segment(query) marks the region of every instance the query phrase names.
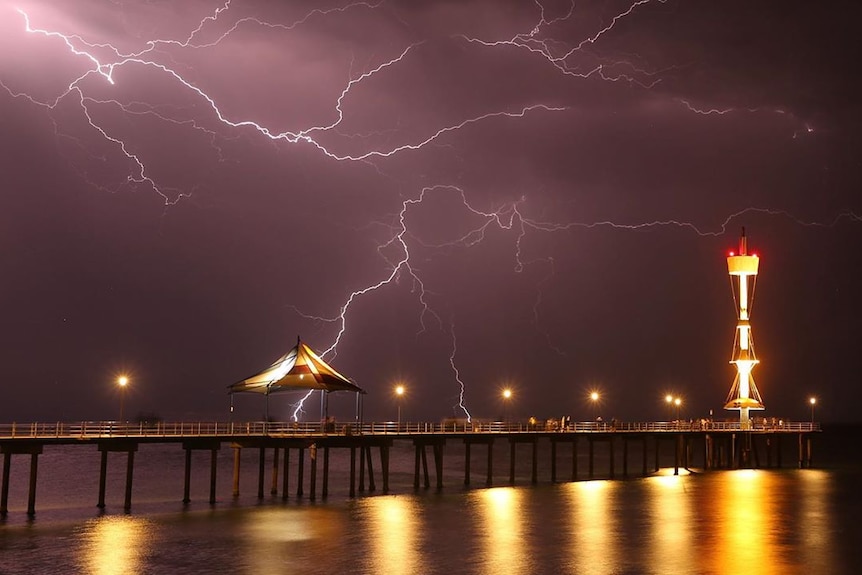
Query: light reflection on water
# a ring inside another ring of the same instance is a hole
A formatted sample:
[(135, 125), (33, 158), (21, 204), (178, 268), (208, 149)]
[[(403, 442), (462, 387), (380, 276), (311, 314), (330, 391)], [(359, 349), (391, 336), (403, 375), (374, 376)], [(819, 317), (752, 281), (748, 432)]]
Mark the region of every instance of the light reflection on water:
[(367, 513), (368, 529), (363, 535), (369, 538), (370, 546), (370, 565), (372, 573), (421, 573), (420, 567), (425, 561), (418, 544), (418, 531), (422, 528), (422, 523), (417, 516), (418, 501), (414, 498), (388, 496), (362, 500), (361, 505)]
[(807, 470), (801, 475), (799, 499), (800, 505), (799, 519), (804, 535), (799, 545), (801, 564), (806, 565), (825, 565), (829, 569), (828, 562), (823, 560), (834, 556), (832, 532), (835, 528), (834, 520), (837, 512), (829, 504), (832, 486), (832, 476), (827, 472), (820, 470)]
[(671, 572), (680, 572), (690, 566), (697, 564), (695, 555), (696, 527), (692, 497), (689, 491), (692, 487), (690, 478), (685, 476), (667, 475), (648, 479), (646, 485), (650, 491), (648, 499), (649, 537), (649, 552), (653, 557), (655, 565), (659, 565)]
[(738, 470), (728, 474), (717, 494), (717, 504), (714, 510), (714, 520), (718, 525), (716, 532), (718, 542), (712, 563), (720, 571), (737, 570), (752, 563), (760, 566), (759, 571), (765, 575), (784, 572), (787, 566), (777, 552), (782, 528), (781, 519), (777, 514), (776, 495), (781, 492), (779, 488), (780, 474), (751, 470)]
[(478, 489), (460, 493), (373, 496), (345, 503), (263, 505), (253, 508), (212, 509), (157, 515), (109, 515), (69, 524), (0, 525), (0, 573), (27, 574), (38, 572), (110, 574), (178, 573), (224, 573), (234, 575), (296, 572), (319, 573), (579, 573), (689, 573), (708, 574), (741, 573), (772, 574), (851, 573), (858, 544), (858, 480), (840, 483), (833, 472), (813, 470), (764, 471), (738, 470), (686, 476), (660, 476), (629, 481), (584, 481), (551, 486)]
[(286, 567), (300, 568), (307, 561), (314, 556), (314, 550), (319, 548), (322, 543), (341, 540), (345, 533), (344, 522), (337, 513), (325, 508), (310, 507), (301, 509), (287, 508), (260, 508), (251, 513), (241, 515), (242, 523), (235, 546), (236, 552), (243, 556), (242, 564), (248, 573), (278, 573)]
[(526, 519), (522, 503), (525, 491), (510, 487), (501, 487), (472, 492), (471, 498), (476, 507), (476, 521), (480, 524), (477, 530), (482, 542), (480, 552), (482, 556), (479, 562), (487, 573), (519, 573), (529, 572), (526, 545), (523, 536), (523, 527)]
[(133, 575), (146, 572), (146, 559), (154, 540), (155, 525), (147, 519), (129, 516), (106, 516), (86, 522), (81, 532), (82, 542), (79, 560), (83, 571), (95, 575), (113, 575), (124, 574)]
[(619, 571), (620, 558), (618, 546), (619, 538), (616, 532), (618, 516), (610, 511), (616, 506), (615, 501), (617, 492), (621, 484), (613, 481), (589, 481), (569, 484), (565, 486), (565, 502), (567, 506), (559, 511), (568, 517), (567, 533), (568, 537), (568, 559), (565, 563), (568, 572), (605, 574)]

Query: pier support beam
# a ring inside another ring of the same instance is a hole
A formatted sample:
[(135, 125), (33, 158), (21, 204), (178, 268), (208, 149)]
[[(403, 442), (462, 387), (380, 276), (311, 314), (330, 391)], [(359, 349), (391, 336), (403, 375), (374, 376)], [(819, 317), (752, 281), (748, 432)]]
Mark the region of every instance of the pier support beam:
[(572, 458), (571, 477), (571, 481), (577, 481), (578, 463), (578, 453), (577, 449), (578, 439), (576, 435), (572, 441)]
[(297, 481), (296, 497), (298, 498), (302, 497), (303, 493), (304, 473), (304, 454), (305, 450), (303, 446), (298, 449)]
[(137, 444), (134, 450), (128, 450), (127, 455), (126, 482), (125, 488), (124, 509), (127, 513), (131, 510), (132, 492), (132, 485), (134, 465), (134, 456), (137, 449)]
[(220, 448), (220, 444), (219, 447), (215, 447), (211, 448), (210, 490), (209, 501), (210, 504), (216, 504), (216, 492), (217, 470), (217, 459), (218, 451)]
[(350, 450), (350, 468), (349, 491), (349, 497), (353, 499), (356, 495), (356, 451), (356, 447), (351, 445)]
[(328, 496), (328, 488), (329, 466), (329, 457), (330, 455), (328, 446), (323, 446), (323, 475), (322, 496), (325, 500)]
[(234, 451), (233, 471), (232, 494), (234, 498), (238, 497), (240, 493), (239, 487), (241, 452), (242, 448), (237, 445), (233, 445), (232, 447)]
[(648, 473), (647, 466), (647, 437), (645, 434), (642, 438), (642, 476), (646, 477)]
[(551, 442), (551, 483), (557, 483), (556, 465), (557, 461), (556, 452), (557, 443), (552, 437)]
[(128, 512), (131, 510), (132, 492), (132, 487), (134, 467), (134, 455), (138, 448), (138, 444), (134, 442), (110, 442), (100, 442), (97, 447), (101, 453), (100, 478), (99, 481), (99, 499), (96, 506), (100, 508), (105, 508), (105, 494), (108, 452), (123, 452), (127, 454), (126, 478), (124, 500), (124, 511)]
[(0, 516), (6, 516), (8, 512), (8, 497), (11, 463), (11, 456), (14, 454), (26, 454), (30, 455), (30, 465), (28, 499), (27, 515), (31, 516), (35, 515), (35, 503), (38, 468), (38, 457), (42, 452), (43, 444), (34, 442), (27, 442), (22, 444), (6, 445), (2, 445), (2, 452), (4, 456), (4, 461), (2, 479), (2, 486), (0, 486)]
[(190, 503), (190, 488), (191, 466), (192, 453), (190, 449), (186, 448), (185, 451), (184, 486), (184, 495), (182, 501), (186, 505)]
[(105, 505), (106, 483), (108, 452), (103, 450), (100, 455), (101, 462), (100, 465), (100, 475), (98, 496), (97, 505), (98, 509), (104, 509)]
[(626, 478), (628, 477), (628, 439), (625, 437), (623, 437), (623, 477)]
[(368, 476), (369, 484), (369, 491), (374, 492), (376, 489), (374, 478), (373, 467), (371, 453), (371, 448), (368, 444), (364, 448), (366, 453), (367, 465)]
[(265, 465), (265, 456), (266, 448), (262, 446), (259, 449), (259, 461), (258, 494), (258, 498), (259, 500), (263, 499), (264, 495), (264, 487)]
[(389, 466), (390, 444), (382, 444), (379, 449), (380, 451), (381, 466), (382, 486), (384, 495), (389, 493)]
[[(431, 445), (436, 462), (442, 455), (438, 456), (438, 445), (442, 449), (445, 439), (433, 438), (414, 438), (415, 457), (414, 464), (414, 490), (418, 490), (420, 485), (420, 464), (424, 488), (429, 490), (430, 486), (430, 478), (427, 457), (427, 445)], [(442, 481), (442, 478), (438, 477), (438, 483)]]
[[(216, 500), (216, 487), (217, 453), (222, 443), (218, 440), (210, 440), (188, 440), (183, 442), (183, 448), (185, 452), (184, 489), (183, 504), (190, 504), (190, 485), (192, 454), (193, 450), (208, 450), (211, 452), (210, 473), (210, 488), (209, 503), (214, 504)], [(103, 459), (103, 465), (107, 461)]]
[(0, 516), (6, 516), (8, 512), (8, 496), (10, 475), (11, 463), (11, 451), (6, 451), (3, 453), (4, 457), (4, 462), (2, 474), (2, 487), (0, 491)]
[(275, 447), (273, 451), (273, 458), (272, 473), (270, 494), (274, 496), (278, 494), (278, 484), (279, 462), (279, 454), (280, 450), (279, 447)]
[(316, 489), (317, 467), (317, 453), (318, 449), (316, 443), (312, 443), (309, 448), (309, 455), (311, 467), (310, 474), (309, 499), (314, 501), (316, 498)]
[(437, 489), (438, 491), (443, 489), (443, 450), (445, 439), (444, 442), (433, 444), (433, 451), (435, 463), (435, 470), (437, 482)]
[(282, 477), (283, 475), (282, 483), (282, 499), (285, 500), (288, 498), (289, 490), (289, 470), (290, 450), (290, 446), (285, 446), (284, 451), (283, 468)]
[(492, 485), (493, 465), (493, 449), (494, 437), (485, 435), (478, 435), (474, 436), (469, 436), (464, 438), (465, 450), (465, 469), (464, 486), (470, 485), (471, 447), (474, 444), (485, 444), (487, 447), (487, 457), (486, 478), (485, 485), (488, 486)]

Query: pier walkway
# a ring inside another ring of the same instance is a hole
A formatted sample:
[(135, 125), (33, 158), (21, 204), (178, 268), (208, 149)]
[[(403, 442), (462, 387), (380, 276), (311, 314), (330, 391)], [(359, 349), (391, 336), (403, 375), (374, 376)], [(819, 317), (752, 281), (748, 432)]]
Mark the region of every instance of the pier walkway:
[[(296, 451), (296, 497), (304, 496), (306, 451), (310, 470), (308, 498), (316, 499), (318, 460), (323, 459), (322, 497), (328, 496), (330, 449), (349, 449), (349, 495), (357, 496), (357, 449), (359, 453), (358, 491), (364, 492), (367, 478), (369, 491), (376, 491), (372, 447), (380, 451), (378, 460), (383, 493), (389, 493), (390, 449), (396, 441), (411, 442), (415, 449), (414, 488), (430, 487), (427, 448), (431, 448), (438, 490), (443, 488), (443, 449), (448, 441), (463, 442), (465, 487), (471, 485), (471, 448), (478, 446), (487, 453), (485, 486), (492, 486), (494, 441), (509, 442), (509, 484), (515, 485), (516, 446), (526, 444), (532, 448), (531, 483), (538, 483), (538, 446), (541, 441), (550, 443), (550, 480), (558, 482), (558, 445), (570, 444), (571, 481), (579, 480), (578, 445), (581, 439), (588, 445), (587, 478), (595, 478), (595, 448), (601, 444), (609, 468), (601, 477), (616, 479), (616, 463), (621, 458), (623, 478), (629, 476), (629, 444), (639, 451), (642, 477), (659, 470), (661, 443), (673, 443), (674, 474), (693, 465), (695, 451), (699, 452), (703, 470), (761, 466), (761, 451), (765, 456), (765, 467), (782, 466), (782, 438), (796, 438), (799, 467), (811, 467), (812, 454), (811, 436), (820, 430), (819, 423), (762, 420), (743, 430), (739, 422), (687, 421), (631, 422), (572, 422), (562, 427), (554, 422), (526, 423), (459, 421), (437, 423), (355, 422), (346, 423), (258, 422), (68, 422), (0, 424), (0, 451), (3, 455), (2, 485), (0, 489), (0, 517), (7, 514), (12, 455), (30, 455), (28, 514), (35, 515), (38, 457), (47, 446), (66, 445), (96, 446), (101, 457), (97, 506), (104, 509), (108, 453), (126, 453), (125, 511), (131, 510), (134, 458), (140, 444), (180, 444), (185, 451), (184, 503), (190, 503), (191, 452), (205, 449), (211, 453), (209, 502), (216, 504), (217, 453), (225, 442), (234, 450), (233, 495), (238, 497), (241, 453), (245, 447), (259, 450), (258, 498), (263, 499), (266, 451), (272, 450), (272, 478), (270, 495), (278, 494), (279, 454), (283, 452), (282, 498), (288, 498), (290, 450)], [(615, 453), (616, 443), (622, 443), (622, 458)], [(647, 463), (650, 450), (655, 461), (651, 470)]]

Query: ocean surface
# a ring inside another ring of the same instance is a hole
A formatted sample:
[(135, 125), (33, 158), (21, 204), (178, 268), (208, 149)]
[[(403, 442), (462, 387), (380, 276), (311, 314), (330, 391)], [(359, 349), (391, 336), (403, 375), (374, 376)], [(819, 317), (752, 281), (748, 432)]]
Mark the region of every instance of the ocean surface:
[[(437, 492), (429, 453), (432, 489), (413, 491), (413, 449), (409, 442), (397, 443), (392, 451), (390, 494), (380, 494), (379, 464), (375, 467), (377, 492), (349, 499), (346, 450), (332, 450), (329, 496), (321, 498), (322, 467), (318, 471), (317, 499), (308, 500), (309, 466), (307, 460), (305, 497), (296, 498), (295, 460), (291, 462), (289, 497), (270, 496), (271, 462), (267, 461), (264, 500), (257, 499), (258, 467), (257, 450), (243, 449), (240, 496), (232, 497), (232, 451), (225, 446), (218, 455), (218, 503), (209, 505), (209, 452), (193, 453), (191, 504), (182, 505), (184, 453), (179, 445), (142, 445), (136, 456), (132, 513), (123, 512), (126, 455), (110, 453), (106, 509), (97, 509), (99, 454), (94, 447), (47, 447), (40, 457), (35, 518), (26, 517), (29, 456), (13, 456), (8, 516), (0, 522), (0, 574), (148, 574), (219, 573), (264, 575), (271, 573), (502, 574), (652, 574), (853, 574), (862, 572), (862, 462), (859, 457), (862, 427), (828, 427), (814, 439), (814, 469), (796, 469), (795, 446), (786, 440), (783, 469), (695, 472), (674, 476), (668, 456), (657, 474), (644, 478), (586, 480), (586, 446), (579, 447), (579, 481), (551, 483), (548, 442), (540, 443), (539, 484), (530, 485), (530, 451), (519, 446), (516, 487), (508, 487), (508, 443), (498, 440), (494, 455), (494, 487), (484, 489), (486, 454), (483, 446), (473, 446), (471, 488), (464, 487), (463, 446), (450, 440), (445, 449), (444, 489)], [(558, 450), (558, 479), (571, 471), (571, 451)], [(597, 449), (596, 474), (607, 475), (607, 453)], [(640, 454), (631, 455), (629, 473), (640, 473)], [(616, 474), (621, 475), (621, 448), (617, 448)]]

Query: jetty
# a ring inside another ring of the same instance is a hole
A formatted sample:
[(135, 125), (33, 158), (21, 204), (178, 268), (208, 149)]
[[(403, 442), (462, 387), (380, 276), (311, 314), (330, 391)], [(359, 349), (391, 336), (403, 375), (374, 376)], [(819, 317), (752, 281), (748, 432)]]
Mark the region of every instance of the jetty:
[[(267, 469), (267, 451), (271, 451), (270, 495), (278, 495), (280, 471), (282, 499), (289, 497), (291, 458), (295, 461), (295, 496), (317, 499), (319, 482), (321, 498), (329, 495), (331, 450), (349, 450), (349, 497), (367, 492), (376, 492), (375, 466), (383, 494), (390, 492), (390, 451), (396, 442), (412, 444), (414, 451), (413, 488), (431, 488), (428, 451), (432, 454), (436, 489), (443, 489), (443, 457), (446, 444), (463, 443), (464, 486), (471, 487), (475, 450), (485, 454), (483, 487), (493, 487), (493, 447), (496, 442), (508, 442), (509, 485), (515, 485), (518, 445), (526, 445), (530, 454), (531, 484), (539, 482), (539, 444), (550, 444), (540, 465), (549, 470), (550, 482), (626, 478), (640, 466), (636, 475), (647, 476), (659, 470), (660, 453), (673, 453), (673, 474), (690, 467), (705, 471), (722, 469), (783, 467), (782, 452), (792, 445), (796, 454), (795, 467), (812, 467), (812, 437), (821, 430), (819, 423), (761, 419), (744, 426), (739, 422), (685, 421), (629, 422), (566, 422), (562, 424), (458, 421), (437, 423), (353, 422), (337, 426), (332, 422), (180, 422), (133, 423), (129, 422), (23, 423), (0, 424), (0, 451), (3, 455), (2, 485), (0, 489), (0, 517), (8, 514), (10, 471), (14, 456), (30, 456), (27, 514), (35, 515), (39, 454), (58, 445), (95, 449), (100, 458), (99, 478), (93, 482), (99, 508), (104, 508), (109, 453), (124, 454), (126, 469), (124, 508), (128, 513), (132, 506), (135, 454), (142, 444), (174, 444), (185, 450), (183, 503), (189, 503), (192, 451), (210, 451), (210, 475), (209, 504), (217, 504), (217, 457), (224, 444), (233, 450), (232, 496), (238, 496), (242, 450), (256, 450), (258, 470), (258, 499), (264, 498)], [(572, 454), (563, 459), (572, 465), (566, 474), (558, 467), (559, 450), (564, 446)], [(584, 444), (587, 451), (587, 470), (579, 470), (578, 463)], [(598, 471), (596, 461), (609, 466)], [(309, 478), (305, 477), (306, 463), (309, 467)]]

